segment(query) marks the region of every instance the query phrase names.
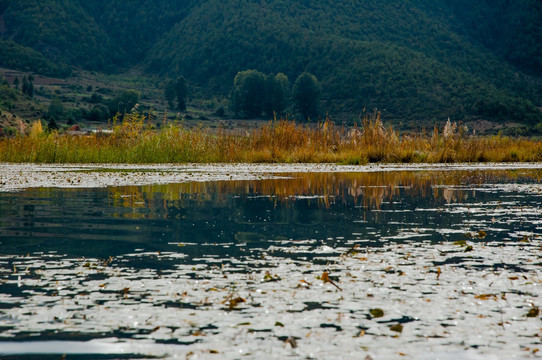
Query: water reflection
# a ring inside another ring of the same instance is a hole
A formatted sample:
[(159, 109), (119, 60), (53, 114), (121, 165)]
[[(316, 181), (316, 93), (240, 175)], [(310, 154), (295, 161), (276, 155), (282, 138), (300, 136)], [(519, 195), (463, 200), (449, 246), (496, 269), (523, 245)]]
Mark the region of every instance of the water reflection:
[[(102, 358), (185, 357), (210, 355), (228, 359), (238, 358), (241, 352), (260, 358), (312, 358), (316, 348), (324, 358), (336, 358), (338, 353), (359, 355), (360, 349), (369, 349), (380, 358), (397, 358), (396, 349), (418, 355), (421, 338), (429, 358), (437, 358), (445, 348), (467, 358), (466, 348), (486, 350), (509, 358), (540, 340), (538, 319), (525, 317), (534, 310), (540, 284), (538, 252), (542, 230), (542, 191), (540, 171), (442, 172), (347, 173), (343, 174), (292, 174), (291, 179), (197, 183), (99, 189), (36, 189), (15, 193), (0, 193), (0, 356), (13, 354), (25, 359), (30, 353), (51, 354), (51, 359), (75, 352)], [(399, 337), (390, 327), (399, 325), (406, 327)], [(384, 317), (372, 317), (371, 309), (380, 308)], [(296, 349), (285, 341), (296, 338)], [(323, 274), (339, 285), (333, 287)]]
[[(57, 251), (74, 255), (106, 257), (140, 249), (147, 251), (170, 251), (173, 244), (223, 245), (216, 247), (188, 247), (182, 252), (188, 252), (191, 257), (210, 256), (214, 254), (237, 256), (255, 247), (267, 247), (270, 242), (283, 239), (302, 240), (313, 239), (323, 244), (334, 246), (343, 239), (362, 240), (377, 244), (384, 239), (402, 239), (412, 232), (404, 229), (430, 229), (417, 234), (427, 239), (439, 241), (443, 239), (442, 229), (457, 231), (468, 229), (466, 221), (469, 211), (450, 211), (450, 205), (460, 203), (468, 207), (481, 201), (489, 205), (477, 215), (480, 226), (489, 226), (489, 216), (484, 211), (493, 208), (492, 204), (503, 200), (501, 192), (480, 188), (500, 184), (525, 184), (536, 190), (541, 178), (540, 170), (466, 172), (462, 171), (291, 174), (291, 178), (274, 180), (208, 182), (79, 190), (37, 189), (16, 193), (0, 193), (0, 240), (4, 254), (22, 254), (38, 251)], [(531, 195), (521, 194), (514, 201), (515, 206), (532, 203)]]

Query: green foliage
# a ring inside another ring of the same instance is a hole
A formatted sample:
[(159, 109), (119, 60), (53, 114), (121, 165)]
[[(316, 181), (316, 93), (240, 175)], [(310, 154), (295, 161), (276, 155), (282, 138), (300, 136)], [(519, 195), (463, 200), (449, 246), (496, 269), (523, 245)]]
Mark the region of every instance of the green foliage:
[[(47, 114), (47, 118), (51, 121), (52, 120), (53, 121), (58, 120), (56, 121), (64, 120), (66, 114), (66, 110), (62, 102), (59, 97), (54, 97), (50, 104), (48, 108)], [(50, 125), (49, 128), (51, 128)]]
[(112, 69), (113, 64), (121, 62), (122, 54), (95, 19), (86, 12), (81, 1), (63, 0), (18, 0), (11, 1), (3, 14), (7, 30), (6, 37), (27, 48), (31, 48), (42, 54), (44, 58), (66, 65), (76, 65), (95, 70), (100, 69), (104, 70)]
[[(172, 80), (167, 83), (164, 92), (165, 97), (168, 103), (169, 108), (175, 108), (180, 111), (185, 111), (187, 106), (187, 101), (188, 91), (187, 87), (186, 80), (183, 76), (179, 76), (175, 81)], [(175, 107), (175, 101), (177, 105)]]
[(235, 77), (232, 98), (232, 104), (233, 108), (236, 113), (241, 113), (248, 117), (257, 117), (261, 115), (266, 97), (266, 76), (262, 73), (255, 70), (246, 70), (238, 73)]
[(164, 90), (164, 95), (170, 109), (175, 107), (174, 101), (175, 99), (175, 84), (173, 81), (169, 81), (166, 85), (165, 89)]
[(103, 96), (97, 93), (93, 93), (90, 98), (89, 101), (90, 103), (95, 104), (103, 103), (104, 101), (104, 100)]
[(58, 131), (59, 127), (55, 119), (56, 118), (51, 117), (47, 125), (47, 131), (50, 132), (54, 131)]
[[(542, 92), (536, 82), (516, 72), (500, 58), (467, 36), (457, 21), (455, 9), (451, 14), (448, 0), (431, 1), (407, 0), (398, 5), (393, 1), (370, 1), (342, 3), (338, 5), (332, 1), (320, 0), (309, 2), (275, 1), (228, 1), (208, 0), (192, 10), (190, 16), (183, 19), (151, 51), (146, 62), (149, 70), (161, 72), (173, 69), (190, 75), (189, 80), (211, 91), (226, 93), (230, 89), (226, 86), (240, 69), (256, 68), (265, 73), (283, 72), (291, 77), (305, 71), (317, 74), (322, 84), (322, 112), (333, 114), (344, 112), (356, 113), (365, 108), (382, 108), (387, 119), (424, 120), (428, 123), (449, 117), (464, 120), (482, 118), (493, 120), (493, 111), (475, 104), (481, 98), (505, 105), (509, 114), (505, 121), (523, 121), (524, 117), (540, 118), (542, 114), (535, 106), (528, 106), (528, 101), (539, 106), (542, 102)], [(480, 0), (482, 9), (491, 6)], [(522, 105), (512, 99), (522, 99)]]
[[(69, 125), (73, 125), (79, 122), (85, 117), (87, 113), (85, 109), (77, 108), (72, 108), (66, 111), (65, 119), (66, 117), (67, 119), (66, 123)], [(107, 112), (107, 108), (105, 107), (105, 108)]]
[(274, 113), (282, 114), (289, 105), (291, 89), (289, 81), (287, 76), (281, 73), (274, 75), (270, 74), (266, 75), (255, 70), (246, 70), (238, 73), (235, 77), (231, 100), (233, 110), (238, 114), (242, 114), (248, 117), (257, 117), (261, 115), (262, 111), (269, 116), (273, 116)]
[(55, 63), (46, 58), (43, 54), (33, 49), (18, 44), (11, 40), (0, 40), (0, 65), (4, 67), (25, 71), (30, 71), (44, 75), (64, 77), (70, 74), (70, 69), (63, 62)]
[(113, 98), (109, 102), (109, 110), (112, 114), (119, 113), (123, 114), (131, 112), (136, 106), (138, 104), (140, 97), (140, 93), (133, 89), (128, 90), (124, 90), (119, 93)]
[[(0, 11), (6, 25), (0, 41), (0, 65), (25, 71), (56, 76), (67, 75), (71, 66), (100, 71), (122, 71), (133, 65), (167, 79), (184, 73), (189, 84), (201, 88), (205, 97), (230, 94), (232, 81), (240, 69), (257, 69), (264, 74), (283, 73), (292, 78), (305, 71), (318, 75), (322, 85), (321, 112), (357, 114), (363, 108), (381, 108), (387, 119), (430, 123), (449, 117), (459, 120), (483, 119), (534, 124), (542, 122), (542, 89), (540, 82), (542, 58), (542, 3), (537, 0), (434, 0), (405, 0), (400, 2), (389, 0), (369, 0), (338, 3), (330, 0), (299, 1), (285, 0), (121, 0), (99, 1), (67, 0), (1, 0)], [(244, 114), (284, 112), (286, 103), (267, 95), (264, 104), (241, 110), (239, 101), (235, 107)], [(175, 101), (172, 91), (166, 98)], [(272, 92), (268, 80), (266, 94)]]
[(24, 76), (22, 82), (22, 93), (26, 95), (31, 98), (34, 96), (34, 84), (33, 86), (34, 76), (32, 75), (27, 75), (29, 76)]
[(179, 77), (175, 83), (174, 88), (177, 101), (177, 109), (181, 111), (185, 111), (187, 106), (186, 102), (187, 98), (187, 87), (185, 78), (181, 76), (182, 77)]
[(266, 97), (263, 106), (264, 111), (269, 117), (276, 113), (280, 116), (285, 113), (286, 110), (290, 103), (291, 97), (291, 91), (289, 79), (284, 73), (279, 73), (274, 76), (270, 74), (266, 78)]
[(293, 96), (295, 103), (295, 105), (299, 112), (303, 115), (306, 120), (312, 117), (317, 117), (320, 105), (320, 99), (322, 88), (316, 77), (310, 73), (304, 72), (295, 81), (293, 89)]
[(98, 105), (93, 106), (91, 110), (87, 114), (86, 118), (91, 121), (97, 121), (101, 122), (106, 121), (110, 116), (110, 112), (108, 107), (102, 104), (98, 104)]
[(467, 0), (447, 0), (445, 2), (455, 16), (454, 23), (461, 25), (462, 31), (494, 51), (497, 55), (502, 56), (518, 67), (542, 76), (542, 2), (535, 0), (517, 0), (513, 1), (501, 0), (479, 0), (474, 2)]

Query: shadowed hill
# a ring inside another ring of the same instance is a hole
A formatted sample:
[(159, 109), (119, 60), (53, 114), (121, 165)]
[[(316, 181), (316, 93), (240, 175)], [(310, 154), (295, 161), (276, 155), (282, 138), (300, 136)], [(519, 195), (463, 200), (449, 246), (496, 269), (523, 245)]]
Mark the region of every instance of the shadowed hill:
[(51, 75), (65, 75), (72, 66), (104, 72), (121, 72), (135, 66), (163, 78), (174, 78), (182, 74), (193, 85), (199, 86), (206, 95), (229, 94), (235, 73), (251, 68), (266, 73), (284, 72), (293, 81), (303, 70), (315, 74), (323, 84), (323, 113), (353, 117), (364, 108), (381, 108), (388, 119), (420, 120), (431, 121), (451, 117), (458, 120), (483, 119), (534, 124), (542, 121), (542, 113), (536, 106), (542, 106), (541, 64), (542, 60), (542, 6), (535, 0), (506, 1), (426, 0), (362, 0), (338, 3), (330, 0), (299, 1), (285, 0), (171, 0), (122, 0), (100, 1), (66, 0), (0, 0), (0, 49), (15, 49), (1, 54), (0, 65), (14, 67), (18, 64), (26, 64), (23, 69)]

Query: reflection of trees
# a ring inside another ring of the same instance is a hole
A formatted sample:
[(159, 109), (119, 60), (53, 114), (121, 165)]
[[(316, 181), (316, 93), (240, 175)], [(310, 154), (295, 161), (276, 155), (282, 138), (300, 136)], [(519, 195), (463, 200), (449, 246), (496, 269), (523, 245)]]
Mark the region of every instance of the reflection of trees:
[[(483, 184), (498, 181), (512, 180), (523, 177), (541, 178), (538, 170), (520, 172), (498, 171), (426, 171), (414, 172), (410, 171), (362, 173), (314, 173), (292, 174), (290, 179), (273, 179), (249, 181), (228, 181), (153, 185), (138, 187), (123, 187), (110, 189), (114, 207), (143, 208), (149, 209), (150, 213), (141, 212), (123, 213), (123, 216), (145, 217), (161, 208), (166, 211), (176, 212), (182, 216), (180, 209), (197, 204), (224, 204), (232, 194), (240, 197), (256, 195), (268, 196), (268, 201), (276, 207), (278, 203), (287, 207), (293, 201), (299, 202), (299, 198), (306, 198), (307, 204), (329, 209), (331, 203), (351, 201), (356, 205), (369, 209), (380, 209), (382, 204), (405, 195), (421, 197), (426, 197), (432, 192), (434, 199), (443, 199), (448, 203), (454, 202), (467, 196), (464, 191), (445, 187), (466, 184)], [(250, 209), (256, 213), (259, 209)]]
[[(539, 182), (541, 171), (499, 172), (442, 172), (341, 173), (293, 174), (291, 179), (252, 181), (229, 181), (83, 190), (69, 189), (34, 189), (15, 194), (1, 194), (0, 199), (2, 214), (0, 221), (0, 238), (4, 246), (25, 250), (29, 247), (38, 245), (57, 250), (91, 247), (106, 257), (125, 248), (130, 252), (141, 243), (147, 249), (172, 249), (166, 245), (172, 242), (206, 244), (210, 246), (194, 246), (185, 251), (194, 257), (221, 251), (214, 243), (256, 243), (281, 239), (322, 239), (347, 236), (372, 239), (379, 225), (385, 222), (447, 224), (459, 221), (461, 215), (441, 216), (439, 212), (412, 212), (417, 208), (436, 208), (448, 203), (468, 200), (474, 195), (473, 191), (460, 190), (462, 185), (510, 182), (521, 182), (524, 176)], [(242, 247), (230, 246), (231, 254), (243, 252)], [(381, 230), (391, 234), (396, 230), (393, 225)], [(408, 212), (394, 212), (405, 208)]]
[[(153, 226), (169, 226), (170, 241), (205, 243), (210, 240), (244, 242), (279, 239), (285, 236), (292, 239), (309, 239), (316, 236), (314, 231), (323, 225), (328, 236), (337, 236), (342, 233), (360, 232), (365, 225), (355, 225), (361, 221), (365, 224), (377, 224), (392, 218), (379, 210), (393, 211), (399, 202), (403, 203), (402, 207), (410, 209), (436, 206), (465, 200), (474, 195), (469, 191), (464, 191), (458, 186), (466, 184), (481, 184), (514, 180), (526, 176), (539, 179), (538, 173), (528, 172), (522, 174), (499, 171), (483, 172), (455, 171), (405, 172), (349, 173), (319, 173), (291, 174), (291, 178), (253, 181), (226, 181), (111, 188), (110, 199), (113, 206), (109, 209), (114, 217), (153, 220)], [(402, 216), (404, 222), (409, 222), (409, 214), (393, 216)]]

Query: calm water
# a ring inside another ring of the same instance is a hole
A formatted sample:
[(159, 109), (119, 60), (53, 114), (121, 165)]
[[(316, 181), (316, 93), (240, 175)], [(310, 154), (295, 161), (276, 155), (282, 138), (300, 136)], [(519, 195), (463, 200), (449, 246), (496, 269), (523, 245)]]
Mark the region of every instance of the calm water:
[[(493, 211), (501, 210), (501, 219), (507, 223), (502, 230), (491, 235), (491, 240), (509, 240), (515, 231), (534, 232), (539, 225), (537, 215), (525, 211), (520, 219), (512, 208), (540, 208), (541, 195), (534, 187), (532, 191), (513, 191), (515, 187), (539, 184), (540, 173), (519, 171), (509, 174), (502, 172), (470, 173), (410, 173), (328, 174), (295, 175), (294, 179), (284, 180), (250, 181), (76, 190), (38, 189), (15, 193), (0, 193), (0, 253), (6, 255), (23, 255), (36, 252), (55, 252), (67, 255), (106, 258), (136, 251), (177, 251), (188, 255), (185, 261), (207, 256), (244, 256), (247, 250), (264, 248), (281, 239), (303, 240), (312, 239), (333, 247), (354, 239), (362, 240), (365, 245), (380, 246), (383, 241), (398, 241), (420, 237), (442, 242), (444, 230), (481, 230), (489, 226)], [(405, 230), (421, 229), (419, 236), (405, 236)], [(180, 243), (191, 243), (199, 246), (174, 247)], [(509, 188), (504, 194), (501, 188), (507, 184)], [(510, 215), (502, 213), (507, 208)]]
[[(236, 346), (227, 350), (232, 341), (222, 316), (233, 312), (241, 325), (246, 315), (262, 306), (248, 306), (251, 294), (257, 291), (245, 277), (223, 283), (214, 276), (199, 271), (222, 271), (224, 277), (260, 273), (259, 282), (279, 282), (295, 269), (315, 267), (311, 283), (319, 281), (319, 274), (351, 249), (364, 249), (365, 253), (396, 249), (437, 246), (456, 246), (458, 254), (431, 261), (432, 266), (455, 266), (469, 269), (474, 258), (465, 246), (474, 246), (474, 251), (483, 246), (537, 242), (542, 231), (542, 212), (541, 171), (512, 171), (458, 172), (400, 172), (349, 174), (293, 174), (291, 179), (254, 181), (220, 182), (98, 189), (34, 189), (12, 193), (0, 193), (0, 355), (24, 358), (29, 351), (38, 354), (83, 354), (117, 358), (119, 354), (155, 356), (170, 356), (199, 351), (204, 358), (221, 351), (226, 358), (241, 356)], [(303, 352), (301, 327), (292, 327), (291, 334), (281, 332), (283, 320), (262, 327), (254, 355), (260, 351), (272, 357), (311, 355)], [(484, 253), (479, 253), (475, 269), (504, 269), (529, 274), (541, 258), (526, 259), (510, 256), (487, 262)], [(351, 320), (356, 333), (370, 331), (370, 326), (361, 326), (370, 307), (381, 307), (385, 300), (375, 301), (359, 320)], [(190, 291), (181, 289), (180, 278), (192, 283), (192, 293), (205, 279), (210, 285), (190, 299)], [(349, 325), (323, 320), (319, 328), (345, 332)], [(307, 312), (325, 305), (304, 298), (298, 310)], [(337, 267), (336, 282), (341, 282), (341, 289), (333, 287), (329, 289), (340, 293), (347, 285), (342, 282), (347, 273)], [(164, 309), (179, 311), (176, 325), (169, 324)], [(133, 311), (144, 313), (149, 320), (126, 320)], [(338, 345), (321, 352), (328, 357), (342, 353)], [(267, 353), (261, 342), (272, 337), (276, 343)], [(537, 288), (527, 306), (541, 305)], [(112, 339), (94, 346), (91, 340)], [(184, 320), (193, 317), (196, 328)], [(288, 310), (276, 309), (277, 318)], [(339, 313), (354, 311), (346, 305)], [(458, 334), (450, 343), (463, 341)], [(372, 353), (360, 345), (358, 351)], [(120, 318), (109, 322), (106, 316)], [(499, 347), (488, 347), (498, 354)], [(281, 268), (282, 262), (293, 267)], [(231, 302), (238, 297), (244, 302)], [(213, 320), (200, 320), (208, 316)]]

